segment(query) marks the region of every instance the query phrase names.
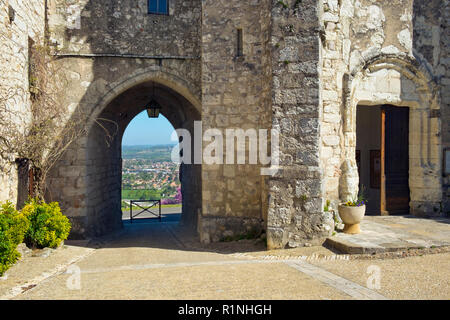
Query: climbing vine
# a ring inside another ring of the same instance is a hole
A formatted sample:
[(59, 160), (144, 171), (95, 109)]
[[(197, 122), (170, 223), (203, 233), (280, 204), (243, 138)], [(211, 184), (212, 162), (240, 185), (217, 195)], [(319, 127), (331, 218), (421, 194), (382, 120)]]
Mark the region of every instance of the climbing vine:
[[(26, 164), (30, 169), (30, 196), (37, 197), (43, 199), (45, 194), (47, 178), (51, 169), (76, 140), (87, 134), (86, 123), (88, 113), (78, 108), (74, 110), (67, 110), (67, 106), (62, 101), (67, 85), (66, 73), (61, 68), (52, 54), (49, 46), (29, 46), (28, 90), (21, 84), (0, 88), (0, 159), (3, 164), (8, 163), (22, 165)], [(116, 134), (101, 124), (101, 119), (95, 121), (105, 130), (108, 141)], [(20, 102), (29, 101), (19, 108)], [(117, 129), (117, 123), (113, 126)]]

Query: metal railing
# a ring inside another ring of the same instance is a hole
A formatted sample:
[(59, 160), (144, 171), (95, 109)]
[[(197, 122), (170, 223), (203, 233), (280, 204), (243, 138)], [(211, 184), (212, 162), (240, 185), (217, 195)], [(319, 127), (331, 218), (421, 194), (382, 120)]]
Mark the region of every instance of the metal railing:
[[(133, 218), (134, 218), (140, 215), (145, 212), (150, 213), (150, 214), (155, 217), (144, 217), (147, 219), (159, 219), (160, 222), (162, 217), (161, 214), (161, 200), (130, 200), (130, 223), (133, 223)], [(133, 206), (139, 207), (138, 208), (138, 210), (141, 209), (141, 211), (133, 216)], [(151, 210), (150, 209), (158, 205), (158, 212), (156, 213)], [(145, 205), (141, 205), (142, 203), (146, 204), (147, 202), (150, 206), (145, 207)]]

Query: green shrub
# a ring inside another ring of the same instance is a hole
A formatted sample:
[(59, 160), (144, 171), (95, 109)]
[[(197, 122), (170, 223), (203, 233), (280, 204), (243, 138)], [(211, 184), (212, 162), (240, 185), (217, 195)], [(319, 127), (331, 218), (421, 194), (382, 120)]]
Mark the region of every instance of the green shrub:
[(33, 247), (42, 248), (46, 247), (55, 248), (60, 245), (62, 241), (67, 239), (71, 228), (71, 225), (68, 218), (62, 214), (58, 202), (53, 202), (47, 205), (45, 202), (34, 199), (25, 205), (25, 207), (21, 210), (30, 222), (30, 227), (27, 232), (25, 238), (27, 245)]
[(10, 202), (8, 202), (0, 206), (0, 277), (12, 265), (17, 261), (20, 256), (19, 252), (16, 250), (18, 245), (23, 242), (26, 233), (30, 225), (28, 220), (23, 214), (18, 212)]

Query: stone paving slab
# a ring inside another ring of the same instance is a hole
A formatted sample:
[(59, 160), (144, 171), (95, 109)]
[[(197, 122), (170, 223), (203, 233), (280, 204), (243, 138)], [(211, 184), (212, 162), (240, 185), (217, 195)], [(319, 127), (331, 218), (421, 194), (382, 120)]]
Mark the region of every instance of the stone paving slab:
[(343, 253), (354, 254), (366, 254), (401, 251), (404, 250), (450, 246), (450, 219), (446, 218), (427, 219), (410, 216), (366, 216), (361, 224), (361, 233), (356, 235), (352, 235), (339, 232), (326, 240), (325, 245), (335, 249)]
[(322, 282), (330, 286), (335, 288), (340, 291), (345, 293), (354, 298), (360, 300), (387, 300), (387, 298), (373, 290), (367, 288), (347, 279), (338, 276), (321, 268), (305, 262), (289, 262), (288, 265)]
[(18, 299), (81, 299), (85, 300), (96, 299), (104, 300), (129, 299), (133, 300), (140, 299), (180, 299), (195, 300), (199, 299), (218, 300), (248, 299), (253, 300), (306, 299), (327, 299), (332, 300), (355, 299), (354, 297), (342, 291), (305, 274), (283, 263), (277, 263), (263, 262), (257, 263), (246, 261), (236, 264), (225, 261), (221, 263), (211, 263), (194, 265), (149, 268), (115, 269), (107, 270), (99, 269), (82, 272), (80, 290), (70, 290), (66, 285), (70, 274), (60, 274), (23, 293)]
[(8, 270), (4, 276), (0, 280), (0, 300), (11, 299), (18, 296), (42, 282), (66, 270), (72, 264), (82, 260), (93, 253), (95, 249), (65, 245), (56, 250), (52, 250), (51, 254), (47, 255), (30, 255), (22, 259)]

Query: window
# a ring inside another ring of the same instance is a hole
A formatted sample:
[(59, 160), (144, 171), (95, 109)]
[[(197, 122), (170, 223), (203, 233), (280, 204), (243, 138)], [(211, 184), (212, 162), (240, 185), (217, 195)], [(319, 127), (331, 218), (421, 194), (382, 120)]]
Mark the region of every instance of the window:
[(9, 6), (8, 9), (9, 22), (12, 23), (15, 19), (15, 11), (13, 7), (11, 6)]
[(153, 14), (158, 14), (167, 15), (169, 14), (168, 5), (168, 1), (170, 0), (148, 0), (148, 13)]
[(237, 56), (243, 56), (243, 30), (241, 29), (237, 29)]
[(38, 88), (36, 72), (36, 67), (35, 60), (33, 55), (34, 49), (34, 42), (32, 38), (28, 36), (28, 74), (29, 86), (29, 90), (33, 98), (38, 92)]

